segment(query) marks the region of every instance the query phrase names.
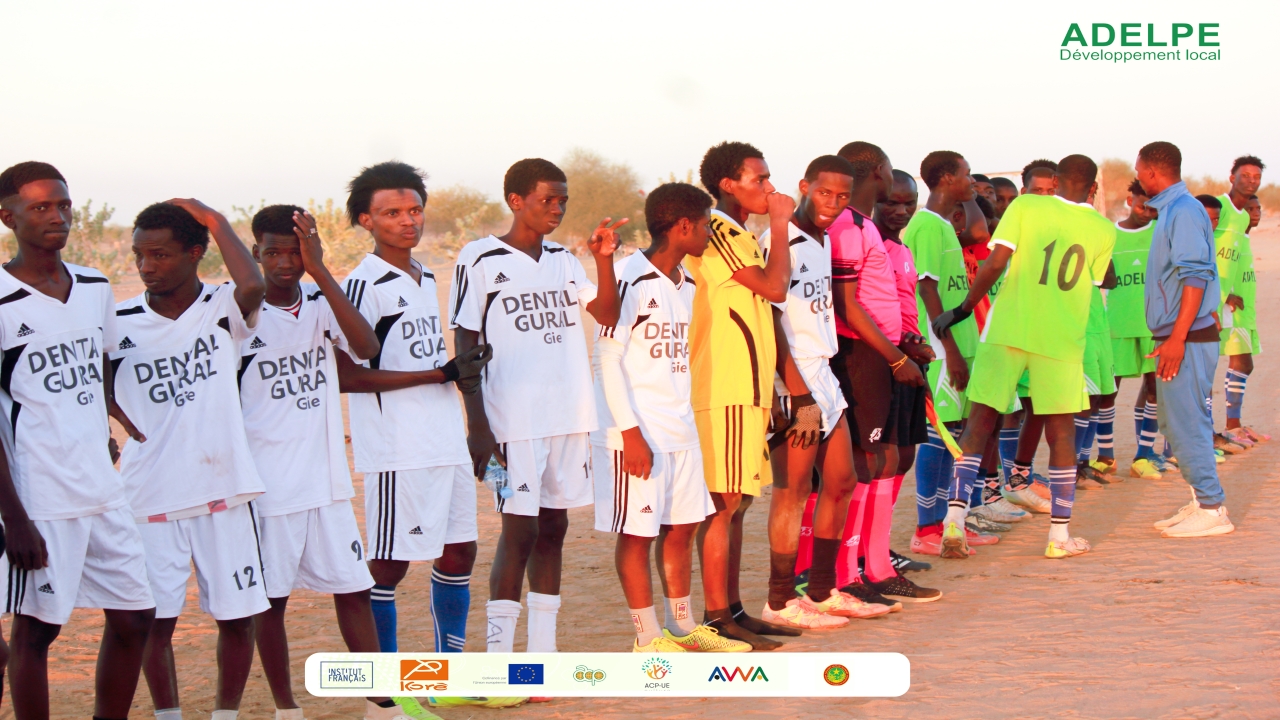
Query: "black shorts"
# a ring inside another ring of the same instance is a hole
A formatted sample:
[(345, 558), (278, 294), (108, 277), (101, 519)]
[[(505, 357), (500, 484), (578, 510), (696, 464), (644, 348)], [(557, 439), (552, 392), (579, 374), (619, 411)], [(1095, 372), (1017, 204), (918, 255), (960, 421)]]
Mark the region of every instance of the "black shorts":
[(865, 452), (876, 452), (882, 443), (901, 447), (927, 442), (925, 405), (926, 388), (903, 385), (895, 381), (888, 362), (867, 343), (841, 336), (838, 340), (838, 351), (830, 362), (849, 407), (846, 414), (854, 445)]

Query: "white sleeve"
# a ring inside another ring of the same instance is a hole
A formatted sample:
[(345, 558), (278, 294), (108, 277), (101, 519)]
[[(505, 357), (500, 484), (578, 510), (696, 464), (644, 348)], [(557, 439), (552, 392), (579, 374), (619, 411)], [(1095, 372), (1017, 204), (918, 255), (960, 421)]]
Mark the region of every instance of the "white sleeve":
[(579, 260), (574, 256), (566, 251), (571, 264), (571, 279), (574, 283), (576, 287), (578, 301), (583, 307), (595, 299), (597, 295), (597, 287), (592, 281), (588, 279), (583, 266)]
[(483, 316), (483, 299), (485, 295), (483, 280), (471, 264), (471, 257), (474, 253), (462, 252), (459, 256), (455, 264), (448, 302), (449, 327), (453, 329), (460, 328), (480, 332)]
[(221, 298), (214, 298), (226, 311), (230, 326), (229, 331), (237, 343), (249, 338), (256, 327), (261, 308), (260, 302), (248, 316), (244, 315), (235, 298), (235, 284), (229, 282), (216, 288), (214, 292), (220, 294)]
[(334, 346), (350, 354), (349, 346), (346, 338), (333, 312), (326, 299), (322, 298), (317, 299), (323, 301), (324, 325), (326, 334)]
[(107, 353), (111, 349), (118, 348), (119, 338), (116, 326), (116, 308), (110, 284), (108, 283), (104, 292), (102, 301), (103, 309), (103, 317), (102, 334), (104, 345), (103, 352)]
[(639, 426), (631, 405), (625, 379), (621, 365), (625, 348), (624, 344), (610, 337), (601, 336), (596, 341), (601, 364), (600, 369), (601, 381), (605, 399), (618, 430), (627, 430)]

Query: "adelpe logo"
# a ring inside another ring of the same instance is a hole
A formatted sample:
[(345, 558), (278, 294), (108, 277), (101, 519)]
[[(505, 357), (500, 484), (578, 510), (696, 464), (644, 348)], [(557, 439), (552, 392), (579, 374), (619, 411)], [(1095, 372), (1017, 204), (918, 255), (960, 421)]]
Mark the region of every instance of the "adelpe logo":
[(762, 666), (747, 668), (745, 672), (739, 667), (735, 667), (731, 670), (725, 667), (715, 667), (708, 679), (708, 682), (715, 681), (732, 682), (736, 679), (745, 682), (753, 682), (761, 680), (768, 682), (768, 678), (763, 670)]
[(434, 690), (441, 691), (449, 689), (445, 681), (449, 678), (448, 660), (409, 660), (400, 660), (401, 689), (407, 691), (427, 691)]

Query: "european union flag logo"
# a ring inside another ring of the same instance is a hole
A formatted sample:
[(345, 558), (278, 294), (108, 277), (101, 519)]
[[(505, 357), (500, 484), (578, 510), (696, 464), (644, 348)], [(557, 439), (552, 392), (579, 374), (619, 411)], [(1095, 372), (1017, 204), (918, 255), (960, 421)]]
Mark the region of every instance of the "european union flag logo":
[(508, 684), (513, 685), (542, 685), (544, 682), (544, 668), (543, 664), (509, 664), (508, 680)]

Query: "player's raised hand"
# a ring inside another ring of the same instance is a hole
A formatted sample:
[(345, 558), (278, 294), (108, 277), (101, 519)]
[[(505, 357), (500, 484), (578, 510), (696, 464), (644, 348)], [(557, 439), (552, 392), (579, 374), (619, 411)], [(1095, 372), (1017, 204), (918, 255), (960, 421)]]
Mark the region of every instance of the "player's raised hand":
[(48, 554), (45, 542), (32, 520), (24, 518), (23, 520), (6, 522), (4, 530), (6, 545), (5, 549), (10, 565), (20, 570), (30, 571), (45, 568), (48, 564)]
[(939, 314), (932, 322), (931, 327), (935, 335), (941, 339), (945, 339), (951, 336), (949, 328), (961, 322), (971, 316), (972, 310), (965, 310), (962, 305)]
[(653, 466), (653, 453), (651, 448), (643, 437), (639, 427), (634, 427), (621, 432), (623, 443), (623, 469), (628, 475), (649, 480)]
[(201, 225), (211, 229), (227, 220), (223, 215), (200, 201), (192, 198), (173, 198), (166, 202), (182, 208), (192, 215)]
[(314, 217), (308, 212), (294, 212), (293, 219), (295, 224), (294, 231), (299, 240), (301, 258), (304, 270), (313, 277), (323, 268), (323, 247)]
[(794, 199), (785, 193), (773, 192), (768, 197), (768, 212), (771, 220), (786, 220), (790, 219), (794, 212), (796, 207), (796, 203)]
[(600, 258), (611, 258), (620, 245), (620, 238), (619, 229), (629, 222), (629, 218), (624, 218), (611, 225), (612, 217), (605, 217), (593, 231), (588, 241), (588, 247), (593, 256)]

